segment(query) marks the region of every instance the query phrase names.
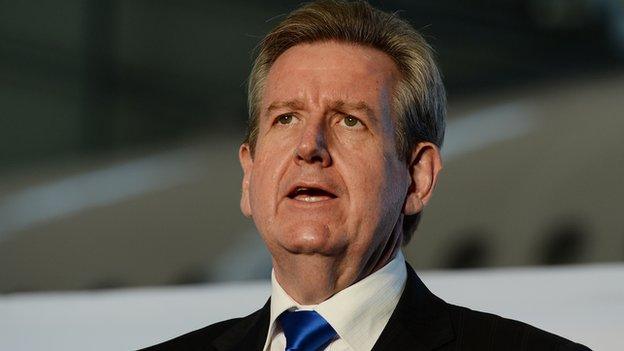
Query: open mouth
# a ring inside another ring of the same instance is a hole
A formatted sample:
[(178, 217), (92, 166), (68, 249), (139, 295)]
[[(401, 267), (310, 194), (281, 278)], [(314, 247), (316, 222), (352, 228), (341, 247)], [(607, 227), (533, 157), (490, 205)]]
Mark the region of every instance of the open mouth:
[(309, 187), (297, 186), (288, 194), (288, 198), (299, 201), (306, 202), (317, 202), (329, 200), (333, 199), (337, 197), (336, 195), (328, 191), (318, 188), (313, 187)]

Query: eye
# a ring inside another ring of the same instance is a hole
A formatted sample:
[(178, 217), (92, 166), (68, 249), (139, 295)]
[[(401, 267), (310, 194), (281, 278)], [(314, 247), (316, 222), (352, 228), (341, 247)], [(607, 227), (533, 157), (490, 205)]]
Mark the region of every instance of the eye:
[(343, 119), (345, 125), (349, 127), (354, 127), (358, 125), (359, 123), (360, 125), (362, 124), (360, 120), (357, 118), (350, 115), (346, 115)]
[(293, 119), (293, 115), (291, 114), (284, 114), (279, 116), (278, 116), (276, 121), (280, 124), (285, 125), (292, 123)]

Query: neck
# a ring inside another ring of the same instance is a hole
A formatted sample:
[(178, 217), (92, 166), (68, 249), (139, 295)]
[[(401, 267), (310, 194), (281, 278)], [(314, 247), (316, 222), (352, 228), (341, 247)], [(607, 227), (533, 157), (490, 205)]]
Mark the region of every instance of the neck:
[[(276, 278), (282, 288), (298, 303), (302, 305), (316, 305), (326, 300), (338, 292), (363, 279), (383, 267), (393, 259), (400, 249), (402, 241), (402, 233), (400, 230), (392, 233), (376, 250), (372, 250), (365, 256), (351, 254), (347, 251), (337, 256), (325, 256), (318, 254), (286, 254), (282, 256), (273, 255), (273, 265)], [(359, 261), (352, 258), (359, 256)]]

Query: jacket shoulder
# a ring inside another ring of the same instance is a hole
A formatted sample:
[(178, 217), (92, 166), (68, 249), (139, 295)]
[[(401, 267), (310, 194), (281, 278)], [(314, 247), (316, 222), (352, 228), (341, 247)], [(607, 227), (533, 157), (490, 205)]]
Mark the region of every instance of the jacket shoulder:
[(245, 318), (234, 318), (236, 319), (225, 320), (188, 333), (174, 338), (156, 345), (139, 350), (142, 351), (155, 351), (178, 350), (182, 349), (187, 350), (206, 350), (214, 340), (243, 320)]
[(143, 351), (191, 350), (213, 350), (217, 349), (230, 350), (237, 350), (242, 348), (249, 349), (260, 348), (265, 341), (269, 324), (270, 298), (262, 308), (244, 317), (231, 319), (216, 323), (180, 336), (156, 345), (141, 350)]
[(455, 341), (460, 349), (498, 350), (565, 351), (592, 351), (585, 346), (573, 342), (569, 340), (519, 321), (505, 318), (494, 314), (476, 311), (461, 306), (449, 305), (449, 312), (456, 337)]

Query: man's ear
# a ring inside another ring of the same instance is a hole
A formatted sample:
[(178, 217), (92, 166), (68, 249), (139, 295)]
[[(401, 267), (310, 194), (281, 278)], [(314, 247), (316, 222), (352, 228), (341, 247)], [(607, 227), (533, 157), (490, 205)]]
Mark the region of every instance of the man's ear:
[(239, 151), (239, 159), (243, 172), (243, 178), (242, 182), (241, 193), (240, 208), (243, 214), (247, 217), (251, 217), (251, 208), (249, 198), (249, 186), (252, 168), (253, 166), (253, 160), (249, 144), (245, 143), (240, 146)]
[(421, 212), (431, 197), (436, 184), (438, 175), (442, 167), (441, 157), (439, 148), (435, 144), (428, 142), (421, 142), (417, 144), (412, 153), (408, 165), (408, 171), (411, 178), (411, 183), (409, 187), (403, 210), (404, 215), (414, 215)]

